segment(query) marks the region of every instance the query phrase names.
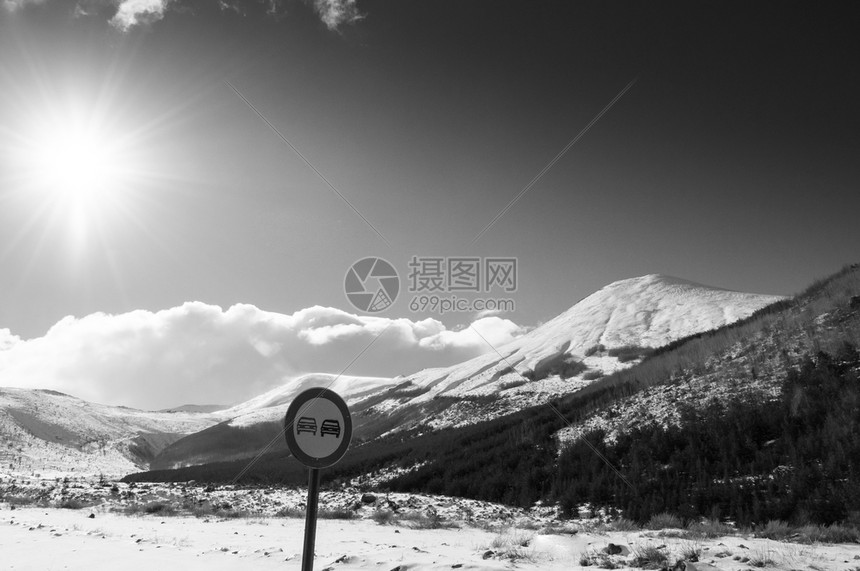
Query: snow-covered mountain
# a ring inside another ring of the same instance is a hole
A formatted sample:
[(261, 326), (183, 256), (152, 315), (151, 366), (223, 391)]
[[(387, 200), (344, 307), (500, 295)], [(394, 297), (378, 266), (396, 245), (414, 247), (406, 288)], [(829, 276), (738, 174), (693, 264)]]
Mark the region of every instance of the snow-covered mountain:
[(174, 413), (150, 412), (93, 403), (55, 391), (12, 388), (0, 388), (0, 472), (37, 473), (44, 477), (67, 473), (117, 475), (147, 467), (150, 460), (166, 446), (185, 435), (199, 431), (213, 424), (216, 420), (206, 413)]
[[(421, 424), (433, 428), (468, 424), (544, 402), (554, 397), (572, 392), (604, 375), (633, 365), (648, 352), (641, 349), (661, 347), (675, 340), (731, 323), (783, 298), (779, 296), (742, 293), (703, 285), (670, 276), (654, 274), (614, 282), (582, 300), (560, 315), (519, 338), (478, 357), (451, 367), (424, 370), (403, 379), (402, 390), (419, 393), (405, 403), (402, 399), (378, 403), (374, 408), (380, 412), (395, 406), (428, 404), (445, 396), (457, 401), (447, 408), (421, 415)], [(473, 406), (475, 401), (481, 401), (482, 407)]]
[(534, 368), (540, 360), (552, 356), (560, 351), (579, 357), (590, 347), (601, 344), (608, 348), (629, 345), (657, 348), (677, 339), (724, 325), (745, 317), (763, 306), (783, 298), (778, 296), (743, 293), (707, 286), (665, 275), (652, 274), (645, 276), (617, 281), (588, 296), (560, 315), (526, 335), (508, 344), (503, 348), (508, 360), (514, 360), (526, 367)]
[(473, 359), (451, 367), (428, 369), (398, 379), (343, 377), (336, 380), (334, 375), (307, 375), (239, 406), (218, 412), (232, 419), (171, 444), (156, 460), (155, 466), (163, 468), (251, 456), (268, 444), (270, 450), (283, 448), (282, 439), (275, 438), (290, 400), (306, 387), (330, 385), (348, 401), (353, 415), (356, 436), (364, 440), (403, 430), (423, 431), (470, 424), (520, 410), (575, 391), (606, 374), (635, 364), (646, 347), (656, 348), (677, 339), (730, 323), (782, 298), (776, 296), (740, 293), (660, 275), (651, 275), (615, 282), (582, 300), (567, 311), (516, 340)]
[(289, 403), (305, 388), (327, 386), (344, 396), (352, 410), (356, 437), (365, 440), (396, 431), (411, 430), (417, 432), (468, 424), (507, 414), (576, 391), (604, 375), (635, 364), (648, 347), (657, 348), (674, 340), (733, 322), (781, 298), (777, 296), (739, 293), (660, 275), (650, 275), (611, 283), (551, 320), (510, 343), (455, 366), (423, 370), (403, 378), (364, 377), (311, 374), (286, 381), (284, 385), (238, 405), (215, 411), (148, 412), (95, 404), (54, 392), (0, 388), (0, 471), (56, 473), (69, 471), (112, 474), (143, 469), (151, 459), (157, 468), (249, 457), (271, 442), (282, 448), (284, 439), (275, 439)]
[(217, 418), (217, 423), (200, 431), (185, 437), (165, 447), (153, 462), (153, 467), (158, 469), (171, 468), (217, 461), (226, 461), (243, 458), (255, 454), (261, 449), (272, 451), (285, 448), (285, 440), (278, 437), (282, 428), (283, 419), (290, 404), (304, 390), (316, 387), (326, 387), (338, 393), (353, 411), (360, 403), (394, 388), (401, 380), (382, 377), (363, 377), (327, 374), (309, 374), (289, 381), (281, 386), (233, 407), (212, 414), (213, 418)]
[[(153, 412), (93, 403), (56, 391), (13, 388), (0, 388), (0, 472), (39, 474), (43, 477), (73, 473), (80, 475), (120, 475), (149, 468), (150, 462), (176, 441), (193, 436), (190, 442), (207, 439), (210, 433), (206, 431), (222, 423), (228, 428), (256, 426), (270, 422), (279, 424), (293, 398), (308, 387), (329, 386), (344, 397), (349, 405), (395, 381), (390, 379), (316, 374), (304, 376), (237, 406), (213, 411), (195, 411), (193, 406), (178, 407), (191, 410), (178, 410)], [(224, 448), (219, 442), (220, 456), (224, 456)]]
[(281, 420), (292, 401), (302, 392), (308, 389), (318, 387), (326, 387), (340, 395), (349, 406), (379, 392), (394, 387), (401, 380), (384, 377), (366, 377), (320, 373), (301, 376), (287, 383), (233, 407), (217, 412), (218, 416), (226, 418), (232, 426), (245, 426), (262, 421)]

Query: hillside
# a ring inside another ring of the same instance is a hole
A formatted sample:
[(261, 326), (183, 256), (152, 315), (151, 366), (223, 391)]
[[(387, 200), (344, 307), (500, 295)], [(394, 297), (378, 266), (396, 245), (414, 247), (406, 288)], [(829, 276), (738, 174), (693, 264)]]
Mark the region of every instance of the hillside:
[(0, 388), (0, 472), (40, 473), (43, 477), (66, 473), (118, 475), (148, 466), (151, 459), (167, 445), (187, 434), (198, 431), (212, 424), (213, 420), (209, 415), (197, 413), (157, 413), (91, 403), (56, 391)]
[[(398, 426), (396, 430), (453, 427), (489, 419), (577, 391), (594, 380), (636, 364), (653, 349), (682, 338), (730, 324), (782, 299), (778, 296), (743, 293), (707, 286), (668, 276), (652, 274), (615, 282), (585, 298), (560, 315), (519, 338), (459, 365), (446, 368), (425, 370), (405, 378), (401, 391), (416, 393), (408, 399), (389, 399), (373, 407), (370, 412), (425, 405), (433, 400), (448, 399), (452, 405), (439, 412), (425, 410), (410, 422)], [(492, 400), (492, 406), (473, 406), (474, 400), (486, 405), (486, 400)]]
[[(553, 407), (537, 407), (486, 425), (481, 432), (450, 440), (469, 444), (414, 453), (417, 468), (391, 482), (394, 489), (424, 489), (524, 504), (539, 499), (562, 502), (570, 511), (582, 503), (619, 508), (642, 520), (667, 509), (689, 516), (714, 516), (700, 510), (716, 504), (718, 512), (744, 522), (753, 517), (803, 517), (803, 512), (824, 524), (839, 520), (838, 511), (823, 508), (843, 500), (857, 490), (846, 490), (844, 474), (860, 469), (858, 464), (844, 463), (854, 439), (834, 443), (833, 436), (853, 425), (835, 417), (859, 419), (860, 386), (856, 385), (860, 366), (855, 349), (860, 343), (860, 266), (854, 265), (818, 282), (794, 298), (773, 305), (736, 324), (671, 343), (632, 368), (610, 376), (573, 395), (553, 402)], [(808, 465), (828, 467), (802, 481), (802, 490), (817, 489), (824, 494), (817, 505), (802, 504), (798, 479), (785, 478), (781, 485), (773, 474), (796, 474)], [(789, 420), (801, 402), (831, 403), (822, 416)], [(721, 483), (730, 490), (747, 489), (744, 495), (707, 488), (702, 482)], [(777, 428), (790, 423), (800, 430), (786, 435)], [(685, 442), (694, 442), (706, 448), (695, 454)], [(722, 463), (707, 455), (722, 449)], [(503, 478), (499, 474), (518, 474), (516, 479)], [(837, 423), (823, 431), (821, 422)], [(713, 472), (701, 471), (711, 461)], [(805, 457), (796, 455), (798, 450), (809, 450)], [(824, 453), (835, 449), (836, 458)]]
[(604, 376), (636, 364), (656, 347), (690, 334), (712, 329), (747, 315), (779, 297), (731, 292), (657, 274), (615, 282), (592, 294), (557, 317), (503, 347), (456, 366), (425, 370), (403, 378), (361, 377), (312, 374), (288, 380), (282, 386), (230, 408), (188, 405), (166, 412), (149, 412), (98, 405), (49, 391), (4, 390), (0, 397), (0, 427), (3, 449), (0, 459), (4, 470), (29, 473), (82, 472), (116, 474), (143, 468), (159, 469), (248, 458), (262, 450), (277, 451), (284, 449), (281, 420), (291, 400), (310, 386), (329, 386), (347, 399), (353, 413), (355, 442), (367, 442), (389, 434), (416, 435), (490, 420), (576, 392)]
[(801, 365), (806, 357), (813, 356), (822, 351), (834, 354), (842, 350), (844, 343), (859, 345), (860, 339), (860, 266), (854, 265), (812, 285), (796, 297), (771, 306), (734, 326), (703, 334), (699, 334), (662, 348), (639, 366), (616, 374), (606, 380), (608, 384), (638, 386), (636, 393), (616, 400), (612, 404), (590, 414), (574, 427), (560, 431), (557, 437), (566, 442), (585, 430), (603, 429), (610, 438), (627, 427), (653, 422), (669, 425), (678, 419), (678, 402), (702, 408), (713, 398), (745, 397), (751, 399), (775, 399), (783, 379), (793, 369)]
[[(814, 416), (791, 435), (756, 431), (756, 423), (783, 422), (768, 411), (787, 410), (779, 404), (817, 378), (827, 379), (814, 386), (828, 387), (824, 393), (808, 392), (808, 403), (833, 402), (834, 390), (849, 407), (856, 406), (856, 366), (849, 345), (860, 346), (860, 266), (855, 265), (815, 284), (796, 297), (773, 304), (732, 325), (682, 339), (660, 348), (638, 365), (595, 382), (574, 394), (487, 422), (410, 438), (395, 434), (381, 440), (353, 447), (341, 463), (324, 473), (324, 480), (341, 480), (369, 473), (390, 475), (383, 487), (404, 491), (422, 491), (530, 506), (536, 501), (561, 502), (568, 510), (581, 503), (624, 509), (643, 520), (664, 509), (674, 509), (691, 491), (689, 480), (670, 480), (678, 491), (654, 501), (654, 485), (644, 467), (652, 466), (650, 458), (665, 458), (669, 476), (696, 475), (697, 481), (725, 482), (733, 490), (746, 481), (751, 492), (743, 497), (724, 496), (723, 513), (740, 513), (747, 522), (753, 514), (793, 514), (798, 504), (785, 496), (786, 489), (756, 488), (758, 484), (772, 482), (766, 472), (748, 473), (758, 465), (740, 462), (728, 473), (708, 474), (683, 464), (685, 456), (667, 456), (697, 426), (718, 426), (723, 416), (707, 416), (708, 411), (728, 411), (753, 424), (737, 433), (720, 427), (714, 434), (723, 441), (732, 435), (745, 440), (730, 445), (750, 456), (785, 466), (783, 473), (794, 474), (798, 460), (780, 453), (800, 441), (812, 466), (830, 461), (820, 453), (838, 446), (824, 444), (829, 429), (822, 432)], [(246, 472), (247, 461), (130, 476), (129, 480), (231, 480), (244, 473), (243, 481), (283, 481), (288, 462), (284, 453), (266, 455)], [(860, 468), (844, 464), (844, 458), (830, 471), (810, 476), (822, 492), (846, 493), (835, 475)], [(655, 448), (638, 449), (636, 462), (613, 443), (629, 447), (633, 434), (653, 436)], [(818, 512), (815, 516), (828, 523), (837, 512)], [(688, 502), (686, 516), (702, 508)], [(668, 431), (680, 430), (674, 440), (666, 440)], [(574, 483), (579, 476), (589, 481), (584, 487)], [(595, 451), (612, 457), (608, 465)], [(730, 408), (732, 402), (749, 405), (745, 408)], [(588, 431), (599, 421), (601, 432)], [(705, 456), (686, 456), (696, 462)], [(588, 432), (587, 439), (574, 438)]]
[[(186, 437), (193, 436), (192, 443), (226, 433), (240, 436), (239, 447), (244, 451), (243, 427), (249, 426), (252, 433), (261, 427), (268, 441), (272, 427), (268, 423), (278, 424), (292, 399), (308, 386), (329, 385), (334, 375), (307, 375), (288, 385), (276, 389), (234, 407), (202, 407), (188, 406), (168, 411), (153, 412), (93, 403), (55, 391), (11, 388), (0, 388), (0, 473), (40, 474), (44, 477), (69, 474), (100, 474), (117, 476), (138, 470), (150, 468), (150, 463), (167, 448)], [(343, 376), (333, 385), (350, 403), (393, 382), (389, 379)], [(216, 438), (222, 457), (229, 458), (230, 438)], [(219, 409), (209, 413), (208, 408)]]
[(298, 378), (239, 405), (219, 411), (212, 416), (219, 418), (219, 423), (180, 439), (165, 448), (153, 459), (152, 469), (170, 468), (210, 462), (227, 461), (250, 456), (262, 448), (273, 451), (286, 449), (285, 440), (279, 436), (286, 411), (293, 399), (308, 388), (323, 386), (335, 391), (352, 407), (367, 397), (397, 386), (399, 379), (325, 374), (309, 374)]
[[(778, 301), (780, 297), (734, 292), (657, 274), (615, 282), (590, 295), (557, 317), (517, 339), (486, 354), (452, 367), (429, 369), (398, 379), (341, 377), (332, 388), (347, 398), (354, 416), (356, 441), (365, 441), (398, 432), (414, 434), (470, 424), (502, 416), (576, 391), (607, 374), (633, 365), (653, 348), (690, 334), (712, 329), (746, 316), (765, 305)], [(330, 385), (334, 375), (307, 375), (243, 404), (217, 413), (231, 420), (185, 438), (166, 448), (152, 463), (153, 470), (252, 457), (263, 448), (274, 451), (284, 449), (280, 422), (292, 398), (304, 387)]]

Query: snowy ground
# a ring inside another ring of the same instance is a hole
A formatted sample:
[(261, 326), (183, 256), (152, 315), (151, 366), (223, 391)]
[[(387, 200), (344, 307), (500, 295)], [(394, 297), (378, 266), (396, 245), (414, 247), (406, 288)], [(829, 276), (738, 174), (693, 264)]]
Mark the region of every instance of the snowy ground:
[[(687, 571), (746, 571), (758, 566), (771, 568), (852, 571), (860, 568), (860, 545), (803, 545), (737, 536), (705, 540), (665, 537), (654, 531), (602, 532), (593, 526), (555, 520), (551, 510), (524, 511), (482, 502), (432, 496), (397, 494), (368, 496), (351, 489), (321, 495), (321, 510), (338, 510), (346, 507), (355, 514), (355, 519), (320, 519), (318, 524), (315, 569), (334, 571), (360, 569), (397, 570), (486, 569), (561, 570), (582, 567), (584, 557), (594, 566), (610, 565), (632, 570), (637, 549), (660, 547), (672, 565), (698, 549), (700, 562), (686, 562)], [(52, 502), (51, 497), (77, 498), (77, 502), (99, 501), (93, 505), (71, 509), (0, 503), (0, 568), (6, 570), (101, 569), (150, 570), (154, 568), (192, 570), (300, 569), (304, 523), (301, 514), (304, 498), (302, 490), (211, 488), (191, 486), (117, 486), (118, 492), (111, 492), (113, 485), (86, 485), (79, 483), (53, 489), (42, 501)], [(231, 508), (201, 516), (128, 513), (136, 502), (145, 505), (164, 500), (194, 504), (201, 499), (217, 507), (229, 504)], [(50, 489), (34, 482), (12, 484), (3, 482), (6, 498), (21, 498), (27, 489)], [(291, 517), (269, 515), (275, 508), (293, 510)], [(619, 553), (603, 555), (611, 543)], [(379, 517), (384, 513), (394, 513), (392, 518)], [(243, 517), (224, 517), (239, 512)]]

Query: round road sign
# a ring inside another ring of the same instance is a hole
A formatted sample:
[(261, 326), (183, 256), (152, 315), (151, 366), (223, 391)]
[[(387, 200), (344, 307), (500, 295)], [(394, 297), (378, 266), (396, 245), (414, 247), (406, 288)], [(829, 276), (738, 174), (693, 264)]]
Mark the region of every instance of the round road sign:
[(333, 465), (343, 457), (349, 445), (352, 434), (352, 426), (351, 417), (346, 404), (341, 397), (332, 391), (324, 388), (313, 388), (305, 391), (296, 397), (288, 409), (284, 421), (286, 441), (291, 453), (306, 466), (313, 468), (323, 468)]

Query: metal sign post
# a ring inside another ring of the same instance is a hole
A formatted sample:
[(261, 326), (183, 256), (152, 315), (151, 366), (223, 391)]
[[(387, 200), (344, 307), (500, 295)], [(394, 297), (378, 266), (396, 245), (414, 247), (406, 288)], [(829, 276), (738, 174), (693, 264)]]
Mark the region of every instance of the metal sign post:
[(320, 470), (317, 468), (309, 468), (309, 477), (307, 504), (302, 565), (302, 571), (313, 571), (313, 566), (318, 506), (320, 475)]
[(320, 469), (334, 464), (342, 458), (348, 448), (352, 434), (351, 416), (344, 400), (334, 392), (324, 388), (313, 388), (302, 392), (291, 404), (286, 414), (284, 422), (287, 445), (294, 457), (309, 467), (308, 495), (302, 564), (302, 571), (313, 571), (313, 566), (320, 481)]

